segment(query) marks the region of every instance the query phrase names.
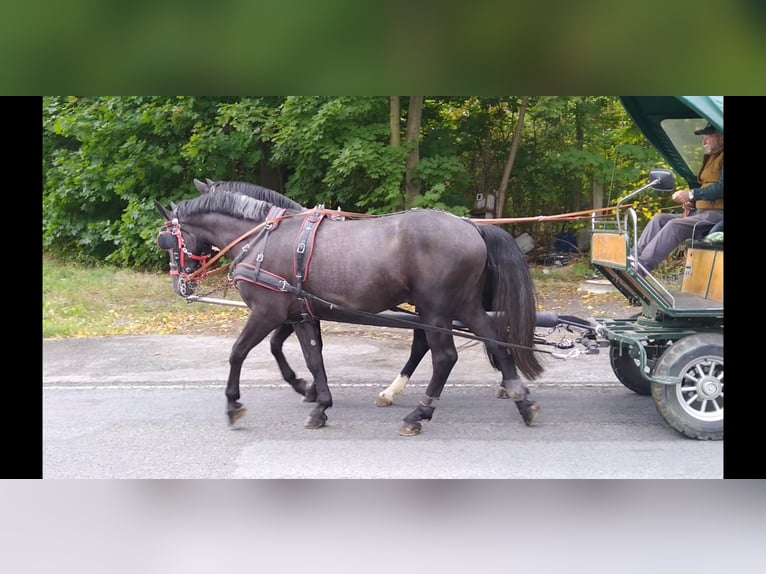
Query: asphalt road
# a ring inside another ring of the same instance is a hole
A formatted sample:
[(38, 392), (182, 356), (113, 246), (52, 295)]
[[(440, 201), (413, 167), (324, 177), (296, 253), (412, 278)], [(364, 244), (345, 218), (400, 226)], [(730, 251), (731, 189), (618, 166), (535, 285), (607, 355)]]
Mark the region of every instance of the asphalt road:
[[(282, 381), (265, 342), (250, 353), (242, 373), (242, 401), (249, 411), (235, 429), (227, 426), (224, 391), (233, 336), (151, 336), (92, 339), (43, 340), (43, 478), (723, 478), (723, 442), (691, 441), (669, 428), (658, 414), (651, 398), (637, 395), (621, 385), (613, 375), (607, 353), (563, 357), (569, 352), (548, 348), (558, 355), (544, 357), (546, 373), (528, 386), (543, 410), (535, 426), (526, 427), (512, 402), (493, 398), (500, 377), (490, 366), (480, 346), (458, 339), (459, 358), (431, 421), (424, 421), (421, 436), (404, 438), (397, 433), (403, 417), (415, 407), (431, 372), (427, 356), (410, 385), (391, 408), (374, 407), (375, 396), (393, 380), (409, 354), (408, 332), (333, 324), (323, 326), (324, 356), (334, 401), (326, 428), (311, 431), (302, 427), (311, 407)], [(309, 377), (296, 340), (291, 337), (284, 347), (289, 360), (300, 376)]]

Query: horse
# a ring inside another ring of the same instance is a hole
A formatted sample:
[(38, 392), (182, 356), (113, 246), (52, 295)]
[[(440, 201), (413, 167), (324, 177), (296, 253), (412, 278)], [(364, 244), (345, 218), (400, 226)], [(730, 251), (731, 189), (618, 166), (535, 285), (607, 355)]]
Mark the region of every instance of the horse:
[[(195, 178), (192, 183), (201, 194), (220, 192), (231, 192), (244, 194), (280, 207), (301, 211), (306, 211), (305, 207), (272, 189), (248, 182), (236, 181), (217, 181), (206, 178), (205, 182)], [(423, 329), (414, 329), (409, 358), (393, 381), (377, 396), (374, 404), (379, 407), (393, 406), (394, 398), (403, 392), (414, 372), (429, 350), (428, 342)], [(299, 379), (287, 361), (282, 349), (285, 341), (294, 331), (292, 324), (286, 322), (275, 330), (270, 339), (270, 350), (276, 361), (283, 379), (304, 397), (304, 402), (313, 402), (315, 398), (314, 389), (303, 380)], [(508, 399), (509, 395), (503, 385), (497, 388), (497, 398)], [(499, 368), (488, 352), (489, 363), (499, 372)]]
[[(214, 181), (208, 178), (205, 183), (195, 178), (192, 183), (202, 195), (217, 192), (225, 192), (242, 193), (249, 196), (272, 204), (278, 207), (287, 208), (297, 211), (305, 211), (303, 206), (274, 190), (259, 185), (246, 182), (230, 181)], [(283, 378), (294, 390), (303, 396), (305, 402), (316, 402), (316, 394), (314, 385), (308, 383), (303, 379), (298, 377), (287, 361), (283, 351), (283, 344), (289, 336), (295, 332), (292, 323), (284, 323), (273, 331), (270, 341), (270, 350), (277, 363), (278, 367)]]
[[(482, 226), (440, 210), (414, 210), (372, 218), (336, 220), (325, 210), (300, 211), (282, 208), (238, 193), (212, 193), (178, 203), (172, 210), (154, 202), (166, 223), (157, 240), (159, 246), (171, 252), (172, 259), (182, 261), (173, 277), (173, 287), (179, 295), (191, 288), (195, 271), (208, 260), (213, 245), (224, 245), (232, 258), (231, 273), (237, 291), (251, 311), (245, 325), (231, 348), (225, 396), (229, 425), (233, 425), (247, 412), (240, 400), (240, 372), (247, 355), (270, 333), (285, 323), (292, 323), (316, 388), (316, 403), (303, 426), (312, 429), (324, 427), (333, 402), (324, 367), (319, 319), (339, 321), (360, 314), (372, 316), (406, 302), (417, 307), (432, 357), (432, 375), (425, 392), (413, 411), (404, 418), (398, 434), (412, 437), (422, 432), (421, 421), (431, 420), (448, 377), (458, 357), (451, 325), (457, 320), (483, 341), (502, 372), (502, 385), (508, 392), (526, 425), (533, 425), (541, 407), (529, 398), (529, 389), (523, 385), (518, 371), (532, 381), (544, 371), (533, 350), (536, 311), (534, 287), (519, 247), (509, 234), (493, 226)], [(493, 308), (500, 311), (493, 321), (482, 306), (485, 287), (493, 292)]]

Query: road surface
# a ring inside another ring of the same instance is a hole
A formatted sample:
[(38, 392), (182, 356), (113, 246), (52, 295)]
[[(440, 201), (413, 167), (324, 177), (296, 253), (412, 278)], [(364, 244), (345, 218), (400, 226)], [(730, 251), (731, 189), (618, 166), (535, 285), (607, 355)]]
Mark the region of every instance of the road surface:
[[(546, 348), (544, 375), (527, 386), (543, 410), (536, 425), (527, 428), (511, 401), (493, 398), (500, 375), (491, 369), (482, 347), (464, 339), (457, 339), (459, 358), (431, 421), (424, 421), (421, 436), (404, 438), (397, 433), (402, 419), (415, 407), (431, 372), (428, 356), (405, 391), (388, 409), (374, 406), (375, 396), (393, 380), (409, 354), (408, 331), (333, 324), (323, 325), (325, 362), (334, 402), (326, 428), (315, 430), (302, 428), (311, 408), (282, 380), (265, 342), (258, 346), (244, 362), (241, 400), (249, 411), (236, 428), (227, 426), (224, 390), (233, 336), (152, 336), (51, 340), (43, 341), (43, 478), (723, 478), (723, 442), (692, 441), (665, 425), (650, 397), (640, 396), (623, 387), (613, 375), (605, 348), (600, 354), (565, 357), (569, 351)], [(295, 338), (287, 340), (285, 353), (299, 376), (310, 378)]]

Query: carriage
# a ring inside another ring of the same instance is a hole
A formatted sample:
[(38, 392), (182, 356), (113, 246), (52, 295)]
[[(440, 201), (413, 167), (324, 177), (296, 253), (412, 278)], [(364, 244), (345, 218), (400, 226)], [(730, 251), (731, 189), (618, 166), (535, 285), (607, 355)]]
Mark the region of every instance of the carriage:
[[(673, 171), (655, 170), (650, 173), (650, 183), (620, 200), (612, 220), (592, 223), (591, 262), (616, 289), (641, 310), (636, 316), (624, 319), (600, 319), (596, 330), (598, 338), (608, 344), (610, 362), (616, 377), (628, 388), (637, 393), (652, 396), (659, 413), (672, 428), (690, 438), (720, 440), (724, 435), (723, 371), (723, 243), (703, 237), (688, 240), (685, 245), (685, 263), (681, 285), (668, 286), (664, 280), (641, 268), (636, 251), (637, 237), (637, 215), (633, 206), (620, 209), (649, 190), (672, 192), (675, 188)], [(708, 121), (723, 132), (723, 99), (719, 97), (655, 97), (622, 97), (623, 104), (638, 126), (690, 188), (699, 186), (695, 175), (701, 163), (698, 139), (692, 135)]]
[[(532, 380), (541, 370), (534, 356), (534, 326), (564, 325), (579, 330), (588, 353), (608, 346), (610, 363), (618, 380), (633, 392), (652, 396), (661, 415), (671, 428), (693, 439), (723, 439), (723, 247), (700, 238), (689, 243), (683, 284), (678, 291), (639, 267), (636, 256), (637, 214), (629, 203), (648, 190), (671, 191), (676, 187), (671, 170), (653, 170), (648, 184), (621, 200), (612, 219), (592, 219), (592, 263), (640, 312), (631, 318), (585, 320), (535, 312), (531, 278), (519, 246), (505, 231), (438, 212), (411, 212), (342, 224), (344, 216), (321, 209), (306, 210), (281, 196), (282, 205), (274, 204), (280, 194), (251, 185), (247, 197), (238, 192), (236, 201), (212, 193), (219, 182), (195, 182), (205, 198), (169, 210), (156, 204), (168, 222), (158, 238), (159, 247), (169, 251), (175, 290), (189, 301), (242, 305), (251, 308), (251, 318), (232, 349), (226, 394), (229, 423), (234, 424), (246, 411), (239, 401), (239, 374), (245, 357), (268, 333), (274, 332), (271, 347), (286, 381), (309, 402), (317, 402), (305, 426), (312, 429), (324, 426), (332, 401), (321, 356), (319, 319), (414, 330), (410, 359), (390, 387), (378, 397), (388, 401), (402, 389), (422, 358), (431, 351), (434, 370), (425, 394), (405, 420), (399, 433), (409, 437), (421, 433), (420, 421), (429, 420), (457, 355), (452, 338), (456, 335), (482, 340), (491, 363), (503, 376), (496, 397), (513, 399), (526, 425), (534, 423), (539, 408), (520, 381), (516, 368)], [(723, 130), (722, 97), (623, 97), (623, 104), (643, 133), (691, 187), (696, 187), (695, 164), (700, 143), (689, 136), (708, 121)], [(211, 261), (212, 246), (225, 246), (213, 260), (230, 251), (233, 278), (244, 302), (238, 304), (195, 295), (196, 285)], [(281, 343), (295, 331), (314, 379), (312, 385), (297, 379), (281, 354)], [(317, 250), (310, 278), (309, 266), (321, 223), (325, 247)], [(408, 299), (419, 312), (404, 311), (395, 303)]]

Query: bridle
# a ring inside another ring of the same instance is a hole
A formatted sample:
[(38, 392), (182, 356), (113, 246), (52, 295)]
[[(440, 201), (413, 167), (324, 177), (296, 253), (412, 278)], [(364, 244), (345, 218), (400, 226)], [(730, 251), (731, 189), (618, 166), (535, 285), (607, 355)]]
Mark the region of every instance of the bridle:
[[(230, 264), (210, 270), (211, 266), (240, 242), (254, 235), (263, 231), (267, 233), (276, 227), (282, 220), (300, 216), (309, 216), (313, 213), (328, 215), (334, 218), (344, 218), (348, 216), (361, 217), (377, 217), (373, 215), (356, 214), (319, 208), (290, 215), (285, 215), (286, 209), (273, 206), (265, 220), (233, 240), (222, 249), (210, 245), (211, 252), (203, 252), (198, 255), (186, 248), (178, 218), (167, 220), (156, 241), (161, 249), (171, 252), (170, 272), (171, 276), (177, 277), (179, 294), (185, 297), (194, 293), (198, 282), (203, 280), (210, 274), (225, 270)], [(244, 247), (239, 257), (243, 257), (249, 248), (249, 244)], [(219, 250), (216, 255), (212, 257), (212, 249)], [(210, 187), (211, 192), (217, 183)]]
[[(211, 252), (204, 252), (198, 255), (190, 251), (185, 244), (178, 219), (174, 218), (165, 223), (165, 227), (159, 234), (157, 240), (158, 246), (162, 249), (170, 252), (170, 275), (178, 278), (179, 292), (185, 296), (188, 283), (191, 288), (190, 293), (196, 285), (196, 279), (204, 279), (207, 274), (206, 265), (212, 256)], [(196, 273), (202, 266), (202, 274)]]

